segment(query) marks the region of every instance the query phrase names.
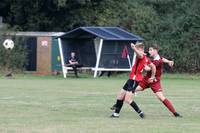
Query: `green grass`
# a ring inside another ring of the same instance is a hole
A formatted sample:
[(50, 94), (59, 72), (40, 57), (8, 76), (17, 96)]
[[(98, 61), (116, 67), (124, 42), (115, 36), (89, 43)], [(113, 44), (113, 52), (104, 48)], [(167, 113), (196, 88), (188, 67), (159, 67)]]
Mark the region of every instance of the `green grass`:
[(173, 117), (167, 109), (156, 98), (150, 89), (139, 93), (135, 100), (146, 113), (146, 119), (140, 119), (135, 112), (133, 112), (129, 106), (125, 104), (123, 108), (119, 119), (113, 119), (109, 118), (111, 112), (109, 109), (115, 101), (117, 91), (120, 89), (126, 80), (126, 76), (113, 77), (109, 78), (106, 77), (94, 79), (88, 76), (77, 79), (72, 76), (64, 80), (61, 76), (56, 77), (46, 76), (41, 77), (29, 75), (16, 75), (14, 79), (7, 79), (3, 77), (0, 77), (0, 133), (129, 133), (133, 132), (138, 133), (200, 133), (200, 127), (200, 78), (197, 76), (183, 75), (177, 74), (175, 75), (166, 75), (163, 80), (162, 84), (163, 84), (165, 96), (172, 101), (175, 107), (183, 116), (182, 119)]

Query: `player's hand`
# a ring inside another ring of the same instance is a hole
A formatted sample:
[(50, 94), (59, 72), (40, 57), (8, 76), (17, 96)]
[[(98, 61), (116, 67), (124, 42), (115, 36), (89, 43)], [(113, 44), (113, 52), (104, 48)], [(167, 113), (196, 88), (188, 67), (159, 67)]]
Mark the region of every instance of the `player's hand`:
[(135, 48), (135, 44), (133, 43), (131, 43), (131, 48), (134, 49)]
[(174, 63), (174, 61), (169, 61), (168, 65), (171, 67), (173, 67)]
[(149, 81), (147, 82), (152, 83), (157, 81), (155, 77), (152, 77), (147, 80)]

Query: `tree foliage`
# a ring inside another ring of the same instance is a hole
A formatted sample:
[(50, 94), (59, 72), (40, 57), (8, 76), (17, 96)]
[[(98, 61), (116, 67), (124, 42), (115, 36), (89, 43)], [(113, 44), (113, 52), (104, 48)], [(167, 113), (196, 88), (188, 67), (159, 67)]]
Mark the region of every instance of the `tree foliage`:
[(9, 24), (9, 26), (17, 30), (28, 31), (67, 31), (80, 26), (119, 26), (144, 38), (146, 43), (155, 42), (159, 44), (161, 54), (168, 58), (174, 59), (176, 63), (175, 71), (182, 72), (196, 72), (200, 70), (200, 53), (199, 55), (200, 47), (200, 3), (196, 0), (44, 0), (1, 0), (0, 7), (0, 16), (3, 16), (4, 22)]

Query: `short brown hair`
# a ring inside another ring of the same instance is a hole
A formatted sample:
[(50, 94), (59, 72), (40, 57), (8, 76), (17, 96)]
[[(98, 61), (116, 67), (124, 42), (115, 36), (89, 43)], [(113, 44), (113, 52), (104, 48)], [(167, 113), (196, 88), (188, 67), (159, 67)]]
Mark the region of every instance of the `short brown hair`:
[(140, 48), (144, 49), (144, 44), (141, 42), (136, 42), (135, 46), (138, 48)]
[(150, 43), (149, 49), (150, 47), (157, 50), (159, 49), (159, 47), (157, 43), (152, 43), (151, 45)]

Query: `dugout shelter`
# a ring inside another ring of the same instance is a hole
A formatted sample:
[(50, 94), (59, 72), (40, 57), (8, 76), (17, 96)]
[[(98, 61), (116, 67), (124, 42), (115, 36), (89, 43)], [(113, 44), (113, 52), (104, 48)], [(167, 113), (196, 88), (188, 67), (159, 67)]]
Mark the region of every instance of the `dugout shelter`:
[(117, 27), (79, 27), (64, 34), (58, 37), (58, 42), (61, 60), (62, 69), (64, 78), (66, 78), (69, 68), (65, 65), (72, 51), (76, 52), (78, 59), (79, 57), (79, 62), (86, 68), (90, 68), (94, 73), (94, 77), (96, 77), (98, 71), (130, 71), (134, 61), (134, 55), (133, 51), (130, 46), (131, 41), (132, 42), (140, 41), (144, 40), (140, 37), (136, 35), (126, 31), (121, 28)]

